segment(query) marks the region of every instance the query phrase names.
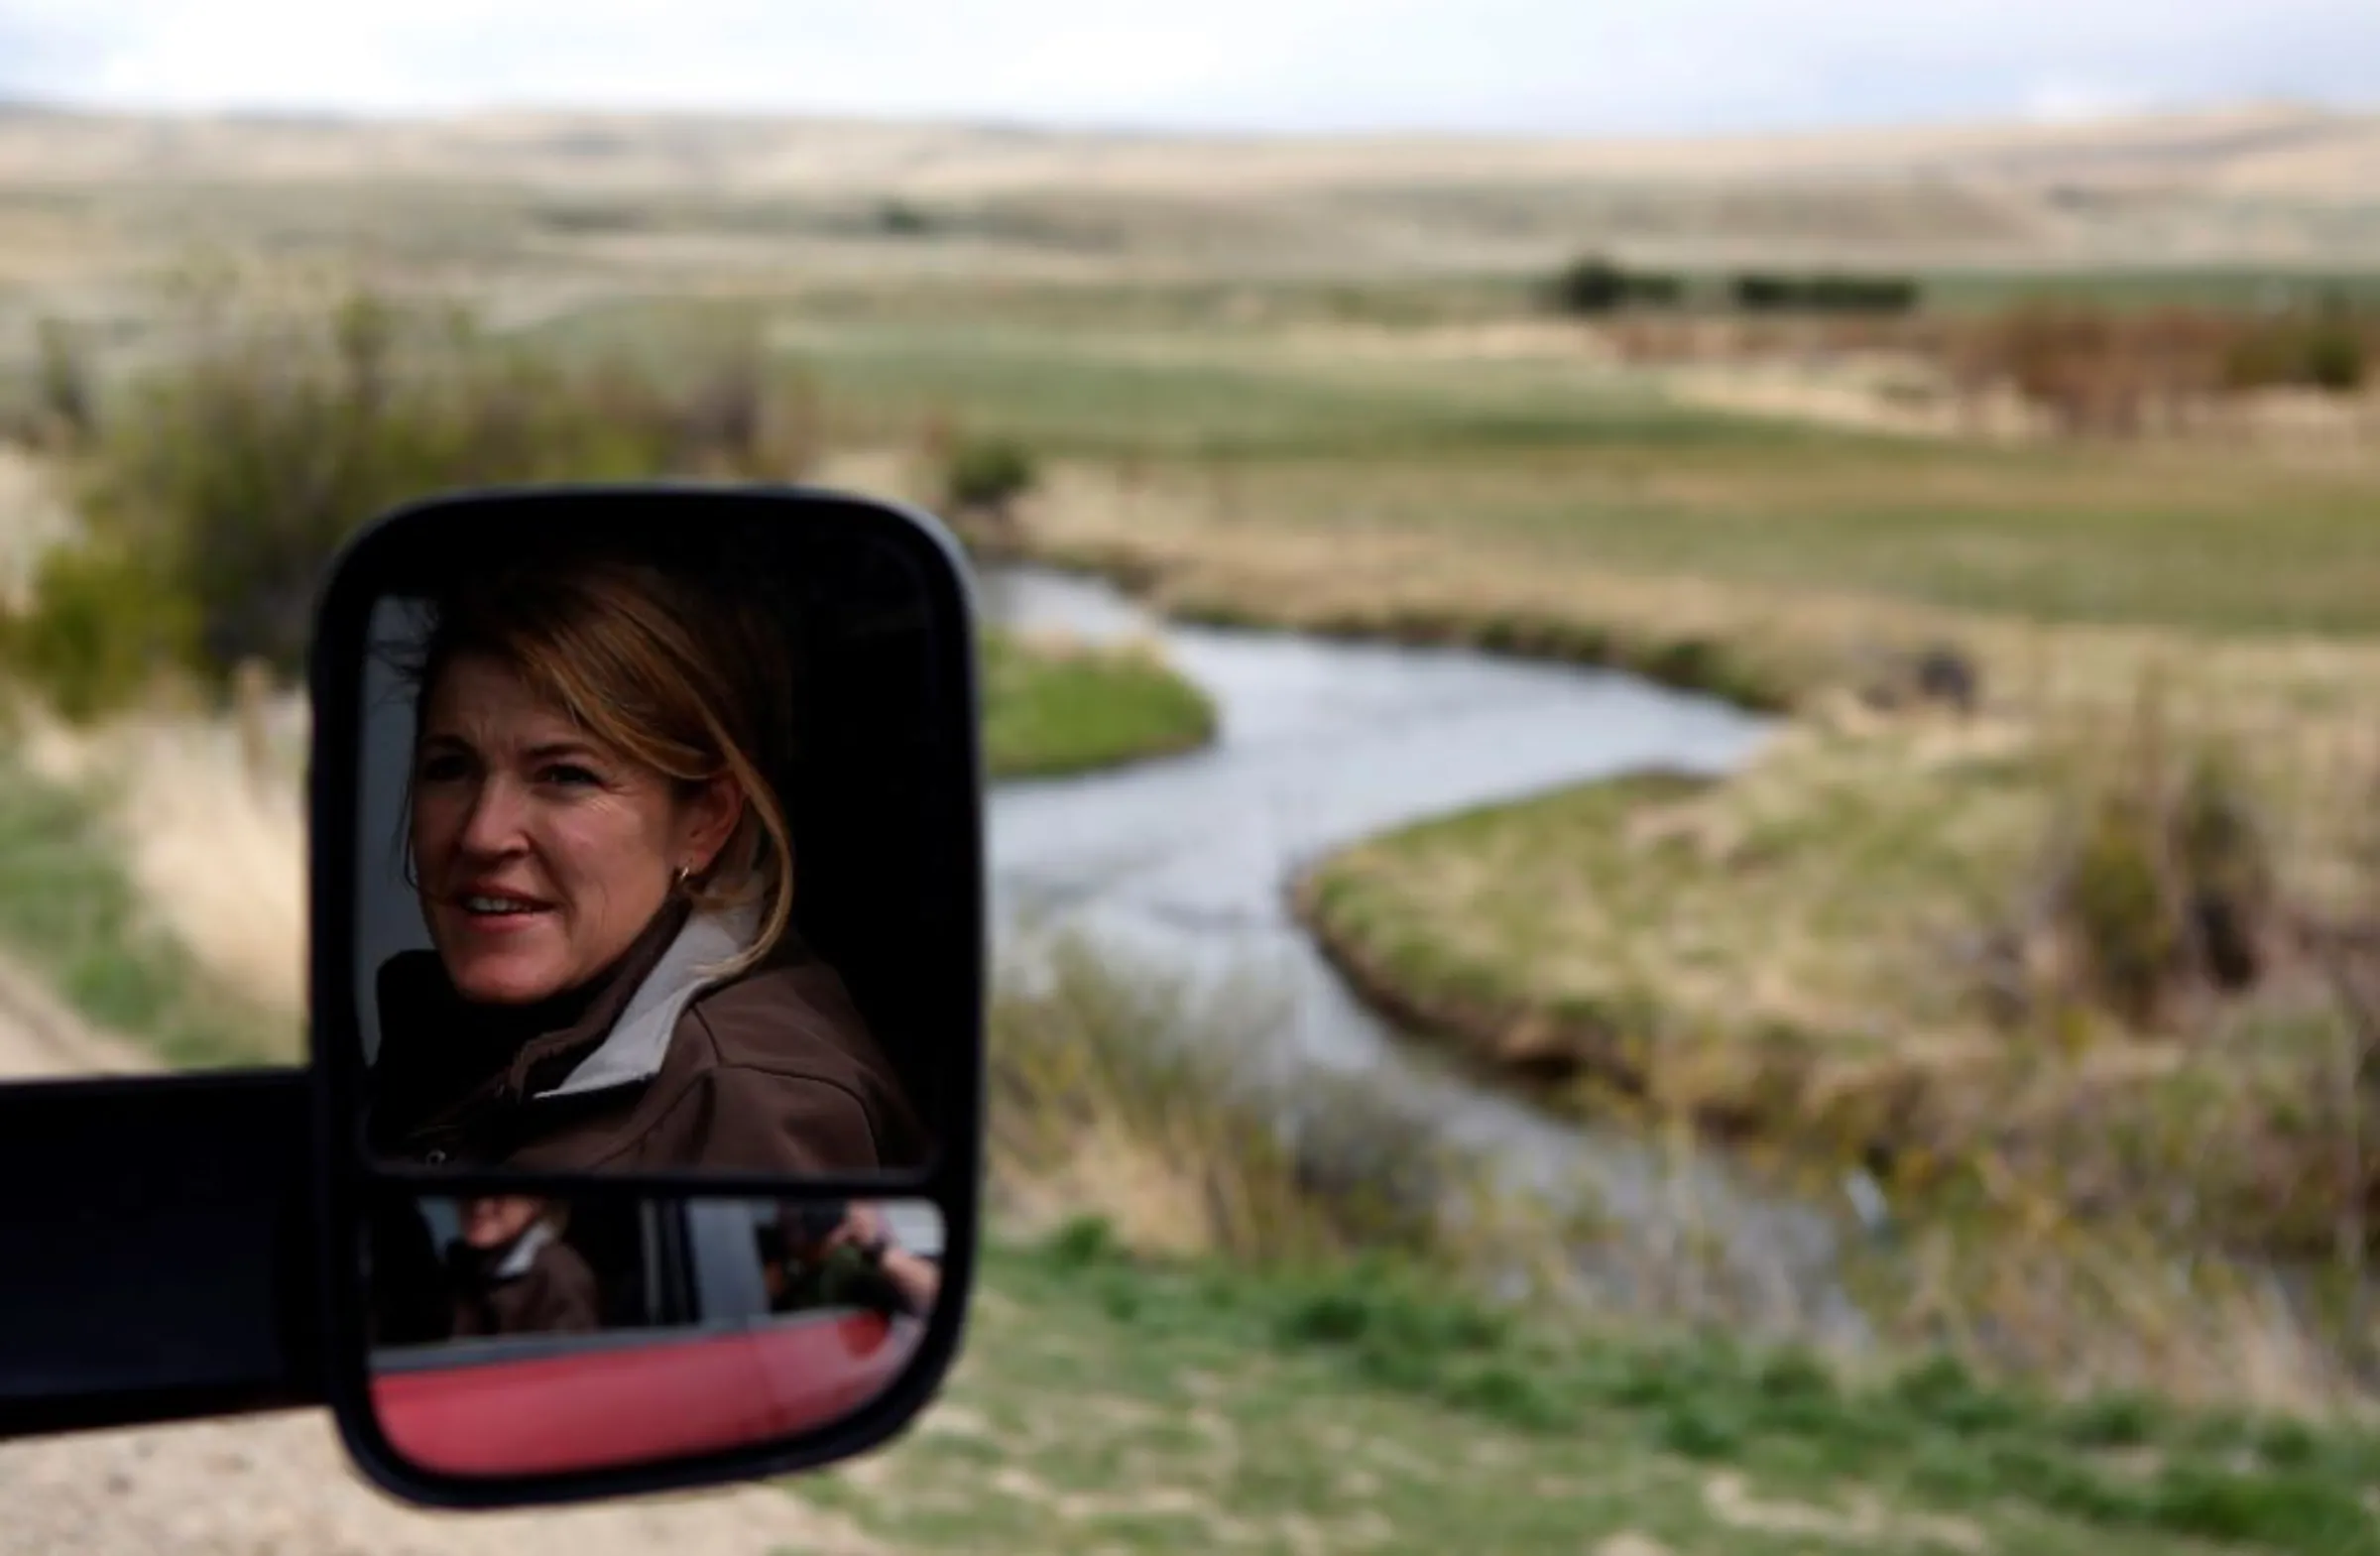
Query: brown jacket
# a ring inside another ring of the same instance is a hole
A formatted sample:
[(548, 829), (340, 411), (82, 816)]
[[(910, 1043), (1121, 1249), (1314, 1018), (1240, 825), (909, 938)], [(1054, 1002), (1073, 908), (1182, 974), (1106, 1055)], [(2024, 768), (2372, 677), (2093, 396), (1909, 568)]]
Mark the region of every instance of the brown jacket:
[(541, 1229), (535, 1229), (509, 1251), (492, 1257), (475, 1250), (458, 1247), (453, 1256), (453, 1338), (541, 1333), (592, 1332), (601, 1328), (597, 1280), (582, 1257)]
[(695, 969), (735, 949), (737, 926), (708, 916), (690, 918), (681, 903), (663, 911), (580, 1014), (551, 1030), (525, 1032), (458, 999), (432, 951), (407, 952), (384, 963), (379, 980), (382, 1042), (369, 1135), (375, 1151), (417, 1161), (562, 1171), (702, 1169), (797, 1175), (923, 1166), (928, 1138), (900, 1084), (833, 970), (792, 941), (757, 970), (723, 984), (703, 985)]

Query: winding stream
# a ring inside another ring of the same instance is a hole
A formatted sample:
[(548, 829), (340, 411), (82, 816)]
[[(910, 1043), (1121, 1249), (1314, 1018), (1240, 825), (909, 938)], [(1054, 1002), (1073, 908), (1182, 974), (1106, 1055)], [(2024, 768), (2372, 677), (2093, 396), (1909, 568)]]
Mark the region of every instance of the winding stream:
[[(1185, 757), (1072, 778), (1000, 785), (989, 803), (993, 912), (1004, 942), (1068, 929), (1138, 964), (1204, 980), (1254, 981), (1288, 1002), (1300, 1061), (1362, 1071), (1422, 1101), (1456, 1144), (1483, 1151), (1512, 1184), (1557, 1194), (1586, 1194), (1633, 1238), (1674, 1237), (1681, 1191), (1726, 1235), (1713, 1272), (1761, 1302), (1789, 1301), (1797, 1323), (1853, 1340), (1865, 1327), (1836, 1276), (1844, 1239), (1854, 1234), (1844, 1206), (1820, 1204), (1759, 1181), (1718, 1152), (1695, 1149), (1682, 1164), (1633, 1134), (1558, 1121), (1398, 1033), (1354, 999), (1293, 918), (1285, 897), (1290, 877), (1321, 854), (1406, 822), (1646, 767), (1719, 774), (1743, 761), (1769, 726), (1716, 700), (1668, 691), (1631, 676), (1477, 654), (1167, 623), (1104, 582), (1037, 568), (1001, 567), (978, 576), (979, 605), (990, 623), (1092, 640), (1150, 639), (1216, 701), (1221, 725), (1215, 744)], [(1619, 1255), (1580, 1256), (1581, 1271), (1625, 1302), (1635, 1262)]]

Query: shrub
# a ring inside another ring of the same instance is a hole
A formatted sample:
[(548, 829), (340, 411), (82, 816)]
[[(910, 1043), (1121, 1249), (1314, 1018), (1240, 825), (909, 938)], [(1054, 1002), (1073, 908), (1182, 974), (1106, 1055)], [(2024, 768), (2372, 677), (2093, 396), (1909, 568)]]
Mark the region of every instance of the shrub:
[(1907, 278), (1823, 275), (1805, 282), (1802, 293), (1805, 305), (1818, 312), (1892, 313), (1907, 312), (1915, 307), (1919, 297), (1917, 283)]
[(1669, 274), (1634, 272), (1625, 276), (1623, 300), (1658, 307), (1673, 307), (1683, 301), (1685, 294), (1684, 278)]
[(1915, 308), (1919, 299), (1919, 286), (1910, 278), (1833, 274), (1795, 277), (1764, 273), (1748, 273), (1735, 278), (1730, 291), (1737, 307), (1752, 312), (1798, 311), (1816, 313), (1905, 313)]
[(881, 231), (893, 236), (919, 236), (929, 233), (934, 225), (931, 217), (923, 210), (903, 200), (890, 198), (879, 206), (876, 215), (876, 224)]
[(2239, 326), (2225, 349), (2221, 378), (2228, 387), (2238, 390), (2273, 388), (2307, 388), (2332, 393), (2351, 393), (2361, 389), (2367, 374), (2367, 341), (2350, 314), (2334, 309), (2315, 315), (2294, 313)]
[(1554, 305), (1562, 311), (1580, 314), (1605, 314), (1632, 305), (1672, 308), (1684, 299), (1683, 278), (1668, 274), (1628, 270), (1603, 257), (1590, 255), (1574, 261), (1557, 276), (1550, 289)]
[(816, 385), (805, 372), (773, 369), (751, 334), (740, 334), (706, 354), (672, 408), (662, 412), (672, 466), (680, 473), (729, 479), (779, 480), (796, 478), (812, 468), (824, 451), (823, 406)]
[(956, 514), (982, 514), (1005, 522), (1013, 502), (1032, 488), (1038, 478), (1035, 463), (1028, 449), (1007, 438), (971, 438), (958, 441), (948, 452), (944, 473), (944, 489), (949, 505)]
[(185, 600), (134, 552), (89, 542), (50, 548), (36, 567), (32, 602), (21, 614), (0, 619), (0, 657), (69, 720), (86, 722), (131, 703), (164, 667), (188, 661), (196, 628)]
[(337, 300), (251, 306), (238, 298), (197, 310), (187, 353), (137, 382), (88, 452), (83, 506), (109, 539), (154, 559), (160, 576), (196, 614), (196, 666), (212, 674), (253, 656), (290, 674), (301, 665), (317, 578), (357, 525), (398, 502), (440, 489), (530, 481), (626, 479), (667, 474), (770, 476), (793, 474), (815, 454), (820, 419), (807, 378), (772, 371), (744, 334), (705, 349), (673, 378), (624, 359), (582, 362), (484, 339), (467, 315), (357, 294)]
[(2050, 301), (2030, 301), (2014, 307), (1987, 326), (1978, 351), (1978, 363), (1987, 374), (2005, 380), (2026, 400), (2047, 410), (2066, 433), (2131, 430), (2136, 424), (2154, 374), (2152, 359), (2139, 348), (2138, 329), (2104, 310)]
[(2250, 784), (2227, 750), (2203, 742), (2169, 755), (2170, 735), (2154, 707), (2145, 707), (2138, 723), (2074, 766), (2046, 852), (2040, 888), (2022, 920), (2003, 931), (2006, 961), (2047, 971), (2046, 980), (2002, 1008), (2011, 1017), (2090, 1008), (2109, 1013), (2137, 1031), (2165, 1027), (2188, 1001), (2250, 987), (2262, 974), (2284, 914), (2271, 840)]
[(2054, 417), (2061, 430), (2074, 434), (2132, 431), (2153, 412), (2173, 413), (2223, 393), (2290, 386), (2350, 394), (2365, 383), (2371, 339), (2366, 325), (2345, 310), (2292, 311), (2263, 317), (2174, 306), (2133, 312), (2039, 298), (1946, 333), (1936, 348), (1949, 358), (1958, 377), (1970, 387), (2003, 382)]
[(97, 405), (88, 352), (76, 331), (62, 320), (46, 316), (37, 324), (37, 365), (35, 412), (45, 435), (72, 444), (86, 440), (96, 428)]
[(2159, 818), (2131, 794), (2101, 795), (2092, 806), (2073, 858), (2065, 907), (2097, 1000), (2135, 1027), (2152, 1025), (2184, 952), (2184, 930), (2165, 872)]
[(1783, 278), (1759, 274), (1737, 276), (1730, 287), (1736, 307), (1746, 311), (1766, 311), (1779, 309), (1789, 305), (1792, 299), (1792, 285)]
[(2304, 344), (2302, 357), (2304, 381), (2311, 387), (2336, 393), (2350, 393), (2360, 389), (2365, 381), (2367, 368), (2364, 338), (2352, 329), (2336, 323), (2325, 323), (2310, 331)]
[(1558, 305), (1567, 311), (1578, 313), (1597, 313), (1610, 311), (1619, 305), (1626, 292), (1626, 274), (1609, 261), (1598, 256), (1588, 256), (1575, 261), (1562, 272), (1556, 282), (1554, 291)]

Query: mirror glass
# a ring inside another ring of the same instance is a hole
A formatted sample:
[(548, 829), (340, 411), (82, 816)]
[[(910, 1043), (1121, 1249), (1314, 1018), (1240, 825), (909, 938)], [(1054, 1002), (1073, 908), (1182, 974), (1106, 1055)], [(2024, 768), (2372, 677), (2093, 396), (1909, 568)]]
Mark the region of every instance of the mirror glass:
[(846, 1417), (882, 1392), (908, 1364), (939, 1296), (944, 1222), (930, 1201), (851, 1201), (621, 1195), (556, 1199), (511, 1193), (444, 1198), (384, 1195), (366, 1246), (371, 1411), (388, 1446), (416, 1469), (463, 1478), (505, 1478), (656, 1463), (782, 1440)]
[(922, 1179), (969, 1108), (981, 945), (975, 751), (965, 609), (951, 569), (885, 509), (800, 494), (654, 491), (475, 500), (400, 524), (346, 566), (361, 619), (327, 684), (355, 716), (330, 723), (354, 748), (325, 752), (352, 851), (322, 865), (352, 898), (351, 1009), (316, 1040), (347, 1045), (355, 1128), (372, 1167), (440, 1170)]

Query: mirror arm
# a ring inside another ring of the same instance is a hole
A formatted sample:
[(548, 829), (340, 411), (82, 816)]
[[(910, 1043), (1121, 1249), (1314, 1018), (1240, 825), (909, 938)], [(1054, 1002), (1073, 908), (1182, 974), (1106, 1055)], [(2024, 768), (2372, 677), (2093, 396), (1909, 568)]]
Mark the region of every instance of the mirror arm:
[(0, 1087), (0, 1245), (10, 1252), (0, 1278), (0, 1437), (322, 1404), (308, 1071), (281, 1070), (30, 1083)]

